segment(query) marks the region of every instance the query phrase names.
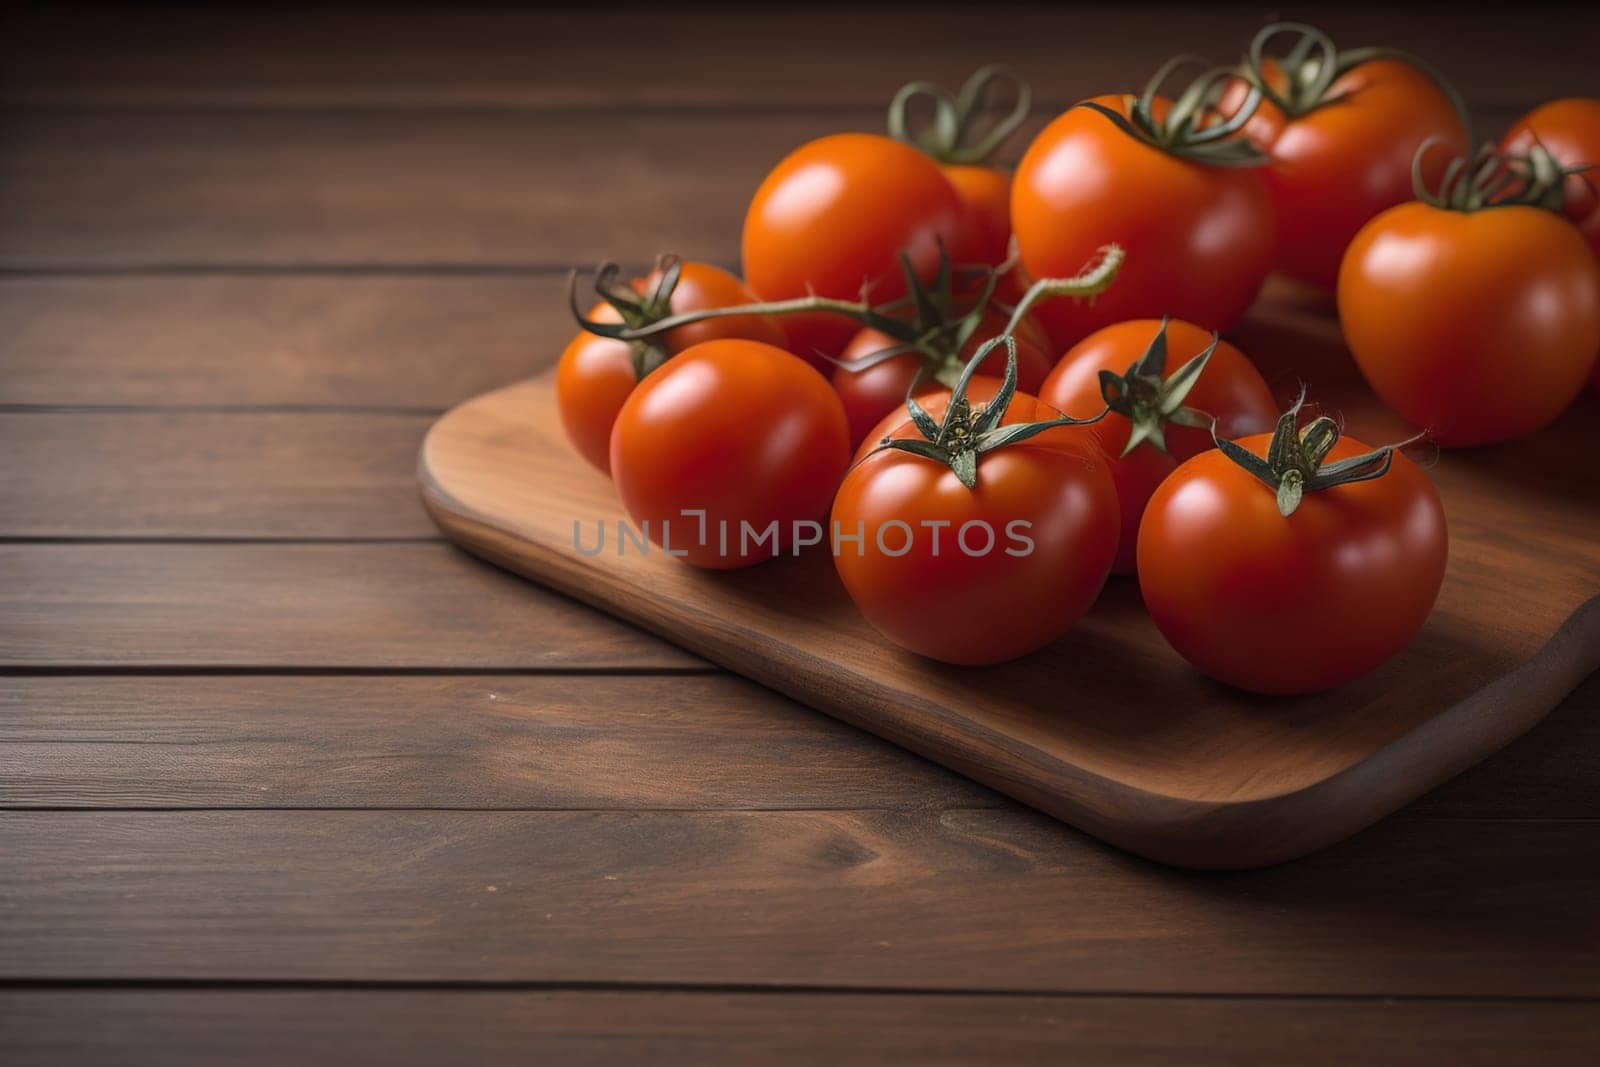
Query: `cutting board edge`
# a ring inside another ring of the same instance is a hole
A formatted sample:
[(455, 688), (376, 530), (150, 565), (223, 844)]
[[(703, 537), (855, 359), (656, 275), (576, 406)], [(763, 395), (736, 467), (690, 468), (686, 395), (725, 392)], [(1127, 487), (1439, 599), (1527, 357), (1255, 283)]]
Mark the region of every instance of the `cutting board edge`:
[(589, 581), (582, 563), (502, 529), (454, 497), (432, 474), (427, 455), (438, 428), (483, 397), (453, 407), (432, 426), (420, 449), (417, 468), (423, 506), (448, 539), (480, 558), (629, 622), (696, 655), (905, 748), (1128, 851), (1175, 867), (1226, 870), (1259, 868), (1289, 861), (1341, 841), (1445, 782), (1527, 732), (1600, 665), (1600, 595), (1581, 603), (1543, 646), (1511, 671), (1346, 768), (1318, 781), (1281, 794), (1238, 801), (1204, 800), (1163, 794), (1053, 760), (1033, 760), (1029, 777), (1009, 775), (948, 743), (939, 732), (917, 730), (911, 714), (887, 722), (799, 688), (782, 665), (710, 630), (691, 630), (689, 641), (643, 598), (606, 597), (604, 587)]

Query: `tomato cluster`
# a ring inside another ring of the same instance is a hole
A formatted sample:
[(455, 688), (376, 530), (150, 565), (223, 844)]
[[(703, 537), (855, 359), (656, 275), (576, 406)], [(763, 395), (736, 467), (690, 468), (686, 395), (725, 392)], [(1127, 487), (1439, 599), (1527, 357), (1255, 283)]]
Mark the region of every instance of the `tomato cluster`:
[(887, 136), (842, 132), (799, 146), (766, 175), (744, 215), (742, 279), (711, 265), (667, 260), (631, 283), (609, 264), (594, 277), (600, 300), (581, 321), (556, 374), (559, 415), (578, 452), (611, 477), (639, 537), (699, 568), (740, 568), (817, 545), (866, 619), (892, 643), (933, 659), (976, 666), (1018, 657), (1056, 640), (1089, 609), (1112, 574), (1135, 574), (1152, 621), (1179, 654), (1219, 682), (1265, 693), (1315, 692), (1366, 673), (1407, 645), (1428, 615), (1444, 577), (1448, 533), (1430, 479), (1394, 445), (1374, 448), (1343, 436), (1333, 417), (1301, 418), (1305, 392), (1284, 412), (1249, 357), (1224, 338), (1274, 270), (1333, 289), (1355, 364), (1384, 401), (1441, 446), (1484, 444), (1539, 430), (1570, 403), (1600, 355), (1600, 200), (1584, 167), (1600, 159), (1600, 101), (1560, 101), (1532, 112), (1496, 148), (1474, 155), (1466, 108), (1423, 61), (1385, 49), (1339, 50), (1314, 28), (1284, 22), (1263, 29), (1236, 67), (1207, 70), (1174, 93), (1165, 90), (1180, 63), (1164, 66), (1139, 94), (1097, 95), (1063, 112), (1032, 140), (1013, 175), (990, 160), (1030, 111), (1028, 89), (1002, 67), (984, 67), (957, 93), (915, 82), (894, 97)]

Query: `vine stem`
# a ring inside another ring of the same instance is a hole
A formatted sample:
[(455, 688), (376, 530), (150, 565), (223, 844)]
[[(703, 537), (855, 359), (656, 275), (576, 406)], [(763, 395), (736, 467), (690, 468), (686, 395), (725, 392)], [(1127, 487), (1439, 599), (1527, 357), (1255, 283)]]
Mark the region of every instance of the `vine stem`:
[(1076, 275), (1068, 278), (1040, 279), (1030, 287), (1016, 306), (1005, 330), (1006, 335), (1013, 335), (1026, 314), (1040, 301), (1048, 297), (1088, 298), (1104, 292), (1114, 281), (1126, 257), (1125, 251), (1118, 244), (1109, 244), (1099, 249), (1096, 259)]

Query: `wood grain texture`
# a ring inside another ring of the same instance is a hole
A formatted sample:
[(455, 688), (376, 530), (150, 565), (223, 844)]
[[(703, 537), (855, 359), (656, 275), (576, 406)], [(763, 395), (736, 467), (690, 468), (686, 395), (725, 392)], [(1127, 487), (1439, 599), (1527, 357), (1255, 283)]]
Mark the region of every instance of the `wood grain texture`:
[(296, 678), (215, 677), (13, 678), (0, 687), (0, 807), (111, 807), (585, 809), (806, 809), (993, 807), (1008, 803), (974, 783), (731, 675), (559, 678), (491, 675), (470, 677)]
[[(1144, 614), (1133, 582), (1113, 581), (1089, 615), (1062, 640), (1015, 663), (987, 670), (953, 669), (898, 651), (878, 637), (854, 610), (821, 551), (723, 575), (698, 571), (657, 553), (616, 556), (616, 524), (625, 520), (609, 483), (568, 449), (555, 424), (548, 378), (470, 401), (434, 426), (424, 447), (421, 468), (427, 506), (450, 536), (486, 558), (620, 615), (728, 668), (895, 741), (1135, 852), (1184, 866), (1237, 867), (1280, 861), (1331, 843), (1401, 806), (1525, 732), (1600, 664), (1600, 485), (1572, 485), (1561, 465), (1535, 462), (1593, 438), (1600, 410), (1588, 400), (1555, 428), (1521, 446), (1446, 455), (1433, 471), (1451, 524), (1452, 562), (1431, 621), (1407, 651), (1368, 676), (1330, 693), (1295, 699), (1252, 698), (1208, 683), (1171, 651)], [(1388, 419), (1329, 374), (1326, 397), (1343, 397), (1353, 432), (1368, 440), (1393, 439)], [(590, 531), (602, 517), (613, 530), (610, 552), (586, 557), (573, 546), (576, 519)], [(1133, 705), (1124, 683), (1141, 678), (1141, 700)], [(1071, 681), (1070, 711), (1063, 709), (1063, 679)]]
[(440, 410), (480, 392), (534, 372), (565, 344), (574, 329), (561, 301), (563, 282), (557, 275), (247, 274), (12, 276), (0, 280), (0, 404), (77, 405), (282, 405)]
[(931, 812), (362, 812), (0, 813), (0, 970), (7, 979), (377, 980), (675, 983), (968, 990), (1558, 997), (1600, 997), (1600, 931), (1590, 890), (1600, 876), (1600, 822), (1390, 821), (1322, 854), (1266, 871), (1202, 877), (1160, 868), (1097, 843), (1042, 815), (1011, 809)]
[(578, 1067), (625, 1062), (702, 1067), (759, 1062), (827, 1063), (836, 1065), (1093, 1064), (1280, 1067), (1290, 1047), (1299, 1067), (1397, 1067), (1449, 1062), (1454, 1067), (1500, 1067), (1509, 1062), (1535, 1062), (1552, 1067), (1592, 1063), (1600, 1014), (1595, 1003), (1284, 1001), (1184, 998), (911, 996), (886, 994), (361, 990), (199, 990), (0, 990), (0, 1013), (15, 1024), (0, 1036), (0, 1052), (37, 1067), (113, 1060), (128, 1065), (323, 1063), (360, 1064), (532, 1061)]
[[(223, 108), (403, 108), (798, 107), (879, 106), (900, 84), (923, 77), (957, 85), (979, 63), (1003, 60), (1016, 66), (1048, 101), (1066, 103), (1097, 93), (1133, 88), (1173, 54), (1195, 51), (1219, 63), (1236, 59), (1256, 29), (1278, 13), (1246, 4), (986, 5), (920, 4), (910, 19), (903, 6), (879, 4), (807, 7), (802, 17), (783, 7), (676, 7), (666, 19), (656, 7), (572, 9), (555, 12), (394, 10), (375, 20), (366, 12), (318, 12), (318, 18), (284, 20), (277, 11), (194, 10), (72, 17), (55, 12), (13, 17), (0, 58), (0, 101), (38, 106)], [(1437, 10), (1411, 3), (1368, 8), (1326, 5), (1282, 15), (1313, 18), (1346, 47), (1385, 44), (1426, 55), (1479, 104), (1510, 108), (1531, 103), (1529, 57), (1537, 57), (1537, 84), (1546, 97), (1594, 91), (1584, 42), (1600, 30), (1595, 14), (1574, 9), (1557, 18), (1522, 20), (1510, 48), (1503, 19), (1472, 17), (1441, 23)]]
[(416, 500), (414, 452), (431, 419), (412, 414), (179, 412), (47, 413), (0, 413), (0, 453), (8, 458), (0, 473), (0, 537), (139, 537), (432, 538), (438, 534)]
[[(734, 676), (551, 678), (489, 675), (468, 678), (180, 677), (11, 678), (0, 690), (0, 806), (94, 808), (652, 808), (816, 809), (1003, 806), (1009, 803), (972, 782)], [(1406, 814), (1448, 818), (1559, 819), (1600, 818), (1600, 676), (1594, 676), (1529, 735), (1407, 808)]]
[(0, 667), (325, 668), (671, 669), (700, 666), (700, 661), (635, 629), (477, 563), (448, 546), (435, 544), (290, 545), (48, 545), (0, 544)]

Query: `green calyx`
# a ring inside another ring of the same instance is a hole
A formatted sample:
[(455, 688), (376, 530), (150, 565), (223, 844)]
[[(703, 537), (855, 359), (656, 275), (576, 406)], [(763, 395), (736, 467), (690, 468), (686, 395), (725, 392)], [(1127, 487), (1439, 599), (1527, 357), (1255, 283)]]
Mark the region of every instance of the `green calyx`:
[[(1016, 341), (1007, 334), (990, 340), (977, 351), (953, 389), (945, 416), (939, 423), (909, 395), (906, 408), (922, 438), (884, 438), (872, 452), (893, 449), (924, 457), (949, 467), (967, 489), (976, 488), (979, 458), (991, 451), (1021, 442), (1055, 427), (1091, 423), (1104, 416), (1104, 412), (1087, 421), (1066, 417), (1029, 423), (1001, 425), (1017, 389)], [(983, 361), (1003, 344), (1007, 353), (1006, 371), (1000, 387), (989, 403), (975, 409), (965, 397), (972, 376)]]
[(1121, 375), (1109, 370), (1102, 370), (1099, 375), (1101, 391), (1109, 410), (1127, 418), (1131, 424), (1130, 434), (1122, 455), (1126, 456), (1146, 440), (1162, 452), (1168, 451), (1163, 428), (1169, 423), (1199, 428), (1209, 427), (1213, 420), (1204, 413), (1183, 406), (1184, 401), (1196, 383), (1219, 343), (1219, 336), (1214, 332), (1208, 346), (1176, 370), (1170, 377), (1166, 377), (1168, 318), (1163, 317), (1159, 329), (1142, 356)]
[(1220, 452), (1275, 491), (1278, 510), (1282, 516), (1289, 517), (1297, 510), (1305, 494), (1382, 477), (1389, 471), (1396, 451), (1420, 440), (1421, 436), (1332, 463), (1324, 463), (1325, 459), (1340, 437), (1340, 430), (1336, 420), (1321, 415), (1302, 428), (1298, 428), (1299, 416), (1305, 400), (1303, 387), (1294, 404), (1279, 417), (1265, 459), (1232, 441), (1217, 437), (1213, 426), (1213, 439)]
[(668, 254), (657, 258), (658, 279), (649, 291), (643, 294), (622, 279), (620, 266), (612, 262), (603, 263), (595, 273), (594, 289), (603, 301), (617, 311), (621, 323), (602, 323), (587, 319), (578, 304), (576, 292), (578, 271), (569, 273), (567, 293), (569, 305), (580, 327), (590, 333), (621, 341), (628, 345), (636, 377), (641, 380), (667, 360), (670, 354), (659, 337), (635, 338), (628, 336), (629, 331), (648, 328), (671, 317), (671, 298), (681, 276), (682, 262), (677, 256)]
[(1586, 172), (1587, 166), (1565, 168), (1544, 146), (1536, 144), (1524, 155), (1498, 153), (1493, 145), (1485, 145), (1470, 159), (1458, 157), (1450, 161), (1436, 189), (1427, 188), (1423, 173), (1425, 156), (1437, 145), (1437, 139), (1430, 139), (1419, 147), (1412, 164), (1413, 187), (1417, 198), (1437, 208), (1468, 213), (1491, 208), (1510, 206), (1534, 206), (1560, 214), (1564, 208), (1566, 179), (1571, 175)]
[[(917, 148), (942, 164), (983, 164), (1026, 120), (1031, 108), (1032, 96), (1030, 86), (1003, 64), (989, 64), (976, 71), (955, 95), (930, 81), (916, 81), (901, 87), (890, 104), (887, 123), (890, 137)], [(996, 118), (981, 137), (974, 139), (979, 117), (991, 107), (992, 90), (1008, 83), (1013, 87), (1013, 99), (1008, 111)], [(909, 109), (917, 99), (925, 99), (933, 106), (931, 121), (920, 129), (912, 130)]]
[(1221, 120), (1214, 107), (1224, 87), (1237, 74), (1229, 68), (1204, 69), (1173, 101), (1161, 118), (1155, 112), (1160, 89), (1179, 68), (1205, 62), (1193, 56), (1178, 56), (1164, 64), (1149, 81), (1140, 95), (1130, 100), (1128, 116), (1091, 100), (1077, 105), (1100, 113), (1125, 133), (1168, 154), (1197, 163), (1215, 166), (1241, 167), (1256, 166), (1267, 162), (1267, 157), (1247, 140), (1237, 135), (1257, 110), (1263, 95), (1260, 86), (1252, 83), (1244, 102), (1233, 115)]
[[(1344, 99), (1344, 94), (1330, 92), (1334, 82), (1357, 67), (1379, 59), (1391, 59), (1410, 65), (1431, 79), (1449, 100), (1471, 142), (1470, 115), (1461, 96), (1435, 68), (1418, 57), (1399, 50), (1374, 46), (1340, 51), (1326, 33), (1308, 24), (1287, 21), (1270, 23), (1255, 35), (1237, 71), (1290, 120)], [(1282, 84), (1274, 86), (1264, 73), (1268, 46), (1281, 37), (1290, 39), (1287, 52), (1273, 58), (1282, 76)]]

